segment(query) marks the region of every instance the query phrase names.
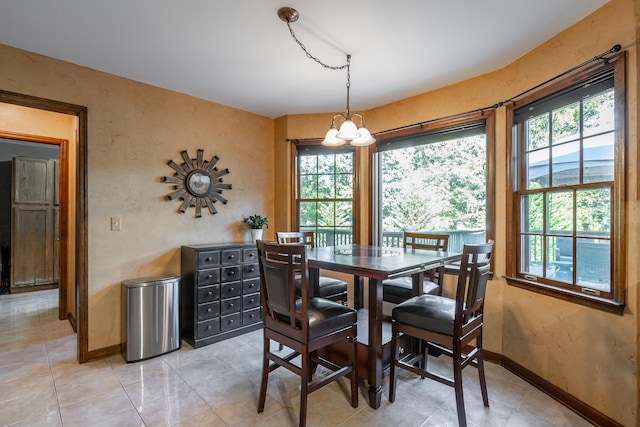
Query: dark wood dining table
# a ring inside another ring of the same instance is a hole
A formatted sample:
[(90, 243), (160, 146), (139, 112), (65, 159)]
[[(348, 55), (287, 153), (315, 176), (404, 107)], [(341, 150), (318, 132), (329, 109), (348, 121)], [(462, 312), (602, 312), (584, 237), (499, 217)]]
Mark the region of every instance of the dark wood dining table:
[[(448, 263), (455, 262), (461, 258), (461, 254), (448, 252), (360, 245), (346, 245), (342, 246), (317, 247), (308, 250), (307, 256), (311, 283), (316, 294), (320, 269), (346, 273), (354, 276), (354, 308), (363, 309), (363, 277), (369, 278), (368, 295), (368, 310), (362, 310), (359, 318), (367, 323), (359, 325), (358, 342), (366, 348), (366, 377), (368, 384), (369, 405), (375, 409), (381, 405), (383, 375), (386, 368), (383, 349), (390, 337), (383, 342), (383, 319), (382, 308), (383, 302), (382, 281), (391, 278), (411, 275), (414, 295), (422, 294), (424, 272)], [(366, 312), (367, 319), (361, 319)]]

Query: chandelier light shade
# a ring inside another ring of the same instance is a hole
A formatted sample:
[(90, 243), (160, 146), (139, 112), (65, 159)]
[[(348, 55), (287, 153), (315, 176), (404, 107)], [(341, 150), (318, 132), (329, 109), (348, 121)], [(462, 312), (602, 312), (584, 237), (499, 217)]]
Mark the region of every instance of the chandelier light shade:
[(354, 146), (365, 146), (370, 145), (376, 142), (369, 130), (365, 127), (364, 118), (361, 113), (350, 113), (350, 63), (351, 55), (347, 54), (347, 63), (341, 66), (330, 66), (325, 64), (317, 58), (311, 55), (297, 38), (290, 24), (299, 19), (299, 12), (293, 8), (287, 7), (283, 7), (278, 10), (278, 15), (280, 19), (286, 23), (292, 36), (308, 57), (314, 60), (325, 68), (336, 70), (347, 69), (347, 80), (346, 87), (347, 91), (346, 106), (346, 114), (339, 113), (334, 115), (329, 129), (326, 134), (322, 144), (328, 146), (338, 146), (348, 143)]

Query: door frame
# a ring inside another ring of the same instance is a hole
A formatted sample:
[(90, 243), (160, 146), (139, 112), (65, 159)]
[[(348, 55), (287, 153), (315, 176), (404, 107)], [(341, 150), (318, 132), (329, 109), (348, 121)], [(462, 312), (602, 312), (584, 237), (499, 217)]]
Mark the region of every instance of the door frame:
[(75, 325), (77, 336), (77, 358), (79, 363), (89, 362), (88, 339), (88, 226), (87, 175), (88, 107), (1, 90), (0, 91), (0, 102), (75, 116), (78, 118), (76, 168), (76, 181), (75, 216), (76, 230), (75, 261), (75, 296), (76, 314)]

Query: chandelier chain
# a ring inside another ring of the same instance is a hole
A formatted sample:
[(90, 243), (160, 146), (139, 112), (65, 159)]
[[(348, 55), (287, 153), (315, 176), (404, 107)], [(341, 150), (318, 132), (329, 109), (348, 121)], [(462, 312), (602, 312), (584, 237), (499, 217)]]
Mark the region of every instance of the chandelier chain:
[(296, 37), (295, 33), (290, 24), (290, 22), (287, 18), (286, 22), (289, 29), (291, 35), (296, 42), (305, 53), (307, 57), (313, 60), (322, 66), (329, 69), (336, 70), (340, 70), (348, 68), (349, 63), (339, 66), (334, 66), (328, 65), (324, 63), (318, 58), (314, 56), (309, 52), (301, 41)]

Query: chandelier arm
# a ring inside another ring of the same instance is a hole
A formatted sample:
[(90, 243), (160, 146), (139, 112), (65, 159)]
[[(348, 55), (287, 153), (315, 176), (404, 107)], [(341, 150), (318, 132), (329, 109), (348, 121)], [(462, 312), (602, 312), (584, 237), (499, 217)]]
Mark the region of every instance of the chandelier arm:
[(290, 24), (291, 20), (287, 18), (286, 22), (289, 29), (291, 35), (300, 47), (305, 53), (307, 57), (313, 60), (322, 66), (329, 69), (336, 70), (340, 70), (344, 69), (348, 67), (348, 63), (340, 66), (334, 66), (328, 65), (324, 63), (318, 58), (314, 56), (309, 52), (301, 41), (296, 37), (295, 33)]

